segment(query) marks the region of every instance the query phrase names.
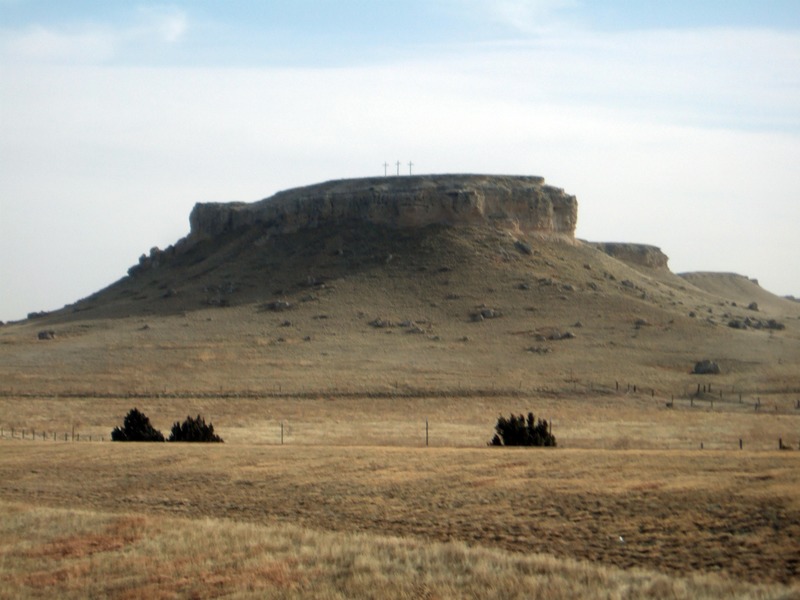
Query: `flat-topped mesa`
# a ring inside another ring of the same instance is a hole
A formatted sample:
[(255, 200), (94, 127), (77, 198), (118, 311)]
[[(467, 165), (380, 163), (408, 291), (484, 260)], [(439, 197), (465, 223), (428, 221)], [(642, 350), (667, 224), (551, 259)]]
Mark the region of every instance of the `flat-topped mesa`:
[(345, 222), (359, 221), (399, 228), (414, 228), (437, 224), (457, 226), (488, 224), (492, 226), (525, 232), (562, 236), (573, 240), (577, 216), (577, 200), (560, 189), (547, 185), (542, 177), (529, 176), (457, 175), (427, 175), (419, 176), (385, 177), (339, 180), (283, 191), (256, 203), (197, 203), (190, 216), (191, 231), (189, 242), (257, 225), (272, 233), (287, 233)]

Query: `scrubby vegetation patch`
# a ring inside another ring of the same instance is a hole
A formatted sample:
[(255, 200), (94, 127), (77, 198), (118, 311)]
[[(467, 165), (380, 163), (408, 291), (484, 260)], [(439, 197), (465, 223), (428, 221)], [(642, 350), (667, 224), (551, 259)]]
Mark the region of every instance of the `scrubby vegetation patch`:
[(175, 422), (172, 427), (171, 433), (168, 442), (223, 442), (222, 438), (214, 433), (214, 428), (212, 423), (206, 424), (204, 419), (200, 414), (195, 419), (188, 415), (183, 423)]
[(112, 441), (158, 442), (166, 441), (163, 434), (152, 426), (148, 417), (136, 408), (132, 408), (124, 418), (123, 427), (115, 427), (112, 431), (111, 435)]
[(555, 437), (552, 433), (551, 427), (545, 419), (536, 420), (533, 413), (529, 412), (526, 419), (522, 414), (518, 415), (511, 414), (509, 418), (500, 416), (495, 427), (496, 433), (489, 444), (493, 446), (528, 446), (553, 447), (557, 446)]

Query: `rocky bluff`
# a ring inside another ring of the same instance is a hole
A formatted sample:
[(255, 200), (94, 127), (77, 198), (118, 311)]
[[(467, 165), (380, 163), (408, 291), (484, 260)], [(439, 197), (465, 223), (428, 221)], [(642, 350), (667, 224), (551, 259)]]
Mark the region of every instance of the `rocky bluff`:
[(660, 248), (651, 245), (628, 243), (600, 242), (595, 242), (590, 245), (617, 259), (630, 264), (647, 267), (653, 269), (668, 269), (668, 256), (662, 252)]
[(522, 232), (573, 237), (577, 218), (577, 200), (560, 189), (547, 185), (542, 177), (533, 176), (455, 175), (425, 175), (337, 180), (283, 191), (255, 203), (197, 203), (190, 216), (191, 232), (187, 239), (189, 243), (246, 227), (261, 226), (271, 233), (286, 233), (356, 221), (401, 228), (439, 224), (456, 226), (485, 224)]

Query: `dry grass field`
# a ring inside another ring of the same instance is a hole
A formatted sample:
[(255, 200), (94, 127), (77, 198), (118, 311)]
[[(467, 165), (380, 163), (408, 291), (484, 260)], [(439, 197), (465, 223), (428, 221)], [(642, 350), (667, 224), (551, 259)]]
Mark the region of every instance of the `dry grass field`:
[[(526, 238), (529, 254), (508, 233), (482, 229), (397, 232), (354, 229), (260, 238), (257, 232), (215, 240), (158, 268), (123, 280), (63, 310), (0, 329), (0, 597), (140, 597), (665, 598), (797, 598), (800, 590), (800, 304), (773, 296), (742, 276), (715, 274), (674, 275), (667, 270), (623, 263), (586, 245)], [(163, 432), (188, 415), (203, 414), (225, 441), (225, 445), (110, 444), (109, 433), (133, 406), (143, 410)], [(551, 421), (559, 448), (543, 450), (487, 448), (497, 416), (530, 411)], [(702, 358), (717, 361), (721, 374), (701, 376), (689, 373)], [(784, 327), (729, 328), (730, 320), (777, 322)], [(55, 339), (37, 340), (39, 331), (54, 331)], [(471, 316), (486, 308), (495, 312), (488, 319)]]
[[(677, 597), (752, 595), (787, 597), (796, 592), (800, 548), (800, 473), (796, 456), (788, 452), (580, 450), (543, 451), (448, 448), (399, 448), (364, 446), (279, 446), (226, 444), (210, 447), (138, 444), (6, 442), (0, 467), (3, 509), (9, 517), (2, 544), (3, 587), (34, 596), (42, 581), (78, 595), (101, 574), (103, 594), (122, 595), (128, 584), (140, 593), (165, 583), (164, 597), (197, 589), (201, 582), (175, 575), (185, 569), (204, 581), (243, 593), (267, 588), (278, 595), (284, 584), (301, 596), (321, 584), (324, 597), (349, 596), (363, 562), (363, 577), (397, 581), (385, 591), (405, 595), (414, 584), (425, 583), (440, 597), (472, 595), (501, 597), (545, 596), (538, 577), (525, 584), (526, 569), (534, 569), (559, 590), (555, 597), (608, 595), (622, 598), (630, 585), (633, 598), (666, 592)], [(396, 556), (383, 557), (385, 544), (403, 545), (407, 572), (394, 575)], [(223, 537), (227, 552), (212, 548), (227, 525), (233, 526)], [(273, 535), (303, 538), (303, 543), (274, 542)], [(571, 559), (552, 573), (536, 563), (556, 566), (561, 559)], [(217, 594), (212, 584), (200, 596)], [(147, 548), (157, 546), (157, 563)], [(240, 575), (247, 584), (241, 590), (236, 582)], [(364, 596), (380, 597), (377, 588)], [(341, 576), (314, 575), (319, 570)], [(348, 568), (338, 561), (355, 560)]]

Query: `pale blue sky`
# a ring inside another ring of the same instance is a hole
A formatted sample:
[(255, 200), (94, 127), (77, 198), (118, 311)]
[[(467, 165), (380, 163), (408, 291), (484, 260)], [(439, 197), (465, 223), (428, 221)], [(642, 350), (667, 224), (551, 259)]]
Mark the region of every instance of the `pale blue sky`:
[(257, 200), (284, 188), (336, 178), (381, 174), (383, 161), (413, 160), (421, 172), (496, 172), (541, 175), (579, 198), (578, 236), (594, 240), (648, 242), (663, 247), (674, 270), (733, 270), (757, 278), (771, 292), (800, 295), (798, 224), (800, 220), (800, 1), (468, 0), (225, 2), (92, 2), (0, 0), (0, 320), (19, 319), (29, 311), (58, 308), (117, 280), (150, 246), (166, 246), (188, 233), (188, 214), (195, 201)]

